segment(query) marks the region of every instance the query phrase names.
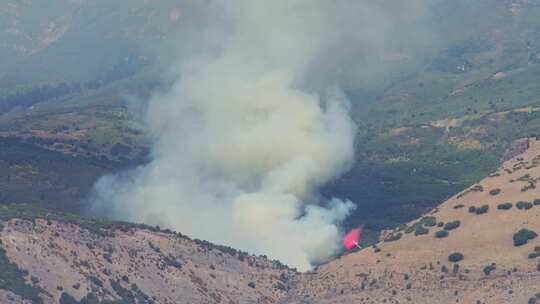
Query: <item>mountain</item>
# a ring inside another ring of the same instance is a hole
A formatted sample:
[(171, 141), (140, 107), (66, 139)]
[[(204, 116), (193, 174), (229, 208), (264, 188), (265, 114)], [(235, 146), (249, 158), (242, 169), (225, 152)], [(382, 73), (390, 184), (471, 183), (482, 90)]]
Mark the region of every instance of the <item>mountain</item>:
[(377, 244), (336, 258), (308, 272), (300, 273), (276, 261), (186, 237), (178, 233), (154, 227), (99, 220), (41, 210), (30, 205), (10, 205), (1, 207), (0, 302), (17, 303), (163, 303), (419, 303), (473, 303), (535, 303), (540, 300), (538, 285), (540, 274), (540, 246), (538, 235), (540, 231), (540, 193), (536, 188), (540, 178), (540, 139), (530, 138), (520, 141), (504, 163), (487, 177), (441, 204), (417, 219), (384, 233)]
[[(379, 65), (400, 68), (381, 68), (355, 82), (344, 81), (343, 86), (352, 103), (353, 117), (359, 127), (356, 142), (356, 164), (348, 173), (327, 185), (321, 194), (349, 199), (359, 206), (347, 225), (366, 224), (368, 229), (377, 232), (413, 219), (443, 200), (476, 182), (499, 165), (499, 160), (512, 142), (522, 136), (540, 134), (538, 88), (540, 55), (540, 7), (535, 1), (519, 0), (435, 1), (429, 7), (430, 45), (418, 55), (405, 50), (383, 57)], [(165, 75), (177, 44), (190, 44), (176, 37), (185, 19), (195, 15), (196, 5), (172, 0), (99, 1), (73, 0), (53, 0), (44, 5), (36, 1), (5, 1), (0, 4), (0, 21), (4, 29), (0, 34), (0, 56), (9, 59), (0, 61), (0, 135), (14, 136), (43, 148), (87, 160), (100, 159), (126, 164), (143, 162), (148, 154), (149, 143), (143, 120), (146, 103), (151, 95), (168, 88)], [(56, 198), (45, 194), (43, 199), (54, 206)]]

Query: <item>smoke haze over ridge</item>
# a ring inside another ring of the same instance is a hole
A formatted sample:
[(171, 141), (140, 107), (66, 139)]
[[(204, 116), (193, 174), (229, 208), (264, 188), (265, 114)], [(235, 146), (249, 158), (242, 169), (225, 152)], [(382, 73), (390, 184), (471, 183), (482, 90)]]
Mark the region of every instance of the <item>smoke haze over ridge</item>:
[[(357, 50), (372, 54), (393, 43), (383, 35), (394, 27), (390, 17), (397, 13), (387, 11), (384, 5), (372, 4), (368, 1), (260, 1), (239, 0), (223, 2), (203, 2), (209, 6), (192, 7), (197, 16), (186, 18), (196, 24), (187, 27), (185, 34), (196, 41), (181, 51), (182, 55), (173, 71), (177, 76), (169, 92), (153, 96), (146, 116), (148, 127), (154, 139), (151, 162), (125, 174), (103, 177), (96, 185), (95, 208), (112, 212), (114, 217), (172, 228), (188, 235), (278, 259), (301, 270), (309, 269), (313, 263), (330, 256), (338, 250), (340, 233), (339, 225), (354, 207), (353, 203), (335, 198), (323, 202), (316, 194), (317, 188), (347, 170), (354, 163), (354, 139), (356, 127), (349, 115), (349, 101), (339, 88), (340, 81), (331, 79), (351, 63), (351, 57)], [(422, 16), (425, 6), (422, 1), (410, 1), (402, 13)], [(187, 7), (182, 14), (191, 14)], [(318, 76), (316, 71), (328, 72)]]

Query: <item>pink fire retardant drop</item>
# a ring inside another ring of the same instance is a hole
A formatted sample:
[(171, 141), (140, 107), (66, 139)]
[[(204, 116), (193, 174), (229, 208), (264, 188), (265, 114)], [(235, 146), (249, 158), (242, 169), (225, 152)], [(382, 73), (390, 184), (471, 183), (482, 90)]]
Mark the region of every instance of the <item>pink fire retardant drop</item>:
[(350, 232), (345, 235), (343, 239), (343, 243), (346, 249), (350, 250), (354, 248), (360, 248), (359, 243), (358, 245), (363, 230), (363, 226), (358, 228), (352, 229)]

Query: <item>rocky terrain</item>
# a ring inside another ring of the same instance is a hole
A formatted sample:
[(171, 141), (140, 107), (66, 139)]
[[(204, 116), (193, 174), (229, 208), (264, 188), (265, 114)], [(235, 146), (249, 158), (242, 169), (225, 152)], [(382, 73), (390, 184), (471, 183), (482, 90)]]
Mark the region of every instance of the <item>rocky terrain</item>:
[(537, 188), (540, 177), (540, 141), (530, 138), (525, 152), (503, 163), (499, 170), (448, 200), (419, 219), (388, 232), (378, 244), (340, 257), (303, 274), (262, 256), (255, 256), (230, 248), (192, 239), (168, 230), (124, 223), (110, 223), (43, 212), (11, 211), (9, 205), (1, 208), (0, 295), (0, 303), (288, 303), (433, 303), (435, 298), (437, 303), (533, 303), (540, 300), (540, 243), (537, 234), (540, 230), (540, 193)]

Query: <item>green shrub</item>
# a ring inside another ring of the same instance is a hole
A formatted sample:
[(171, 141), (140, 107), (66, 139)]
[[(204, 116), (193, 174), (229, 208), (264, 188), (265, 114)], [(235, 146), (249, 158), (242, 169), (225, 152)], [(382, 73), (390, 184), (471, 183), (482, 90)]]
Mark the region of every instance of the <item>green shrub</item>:
[(534, 259), (540, 256), (540, 253), (536, 252), (533, 252), (529, 254), (528, 257), (530, 259)]
[(520, 201), (516, 203), (516, 207), (521, 210), (527, 210), (532, 208), (533, 206), (534, 205), (530, 202)]
[(422, 224), (427, 227), (432, 227), (436, 225), (437, 223), (436, 218), (432, 216), (426, 216), (428, 217), (423, 217), (421, 220)]
[(476, 208), (475, 213), (478, 215), (484, 214), (488, 212), (489, 208), (489, 206), (485, 204), (478, 208)]
[(494, 263), (490, 265), (489, 265), (485, 267), (484, 267), (483, 271), (485, 274), (486, 275), (490, 275), (492, 271), (494, 271), (496, 269), (496, 265)]
[(59, 300), (59, 304), (78, 304), (79, 302), (74, 298), (72, 296), (65, 292), (63, 292)]
[(448, 256), (448, 261), (451, 262), (456, 263), (463, 260), (464, 259), (464, 255), (462, 253), (458, 252), (454, 252)]
[(438, 238), (445, 238), (449, 235), (448, 231), (444, 230), (440, 230), (435, 233), (435, 237)]
[(459, 227), (460, 225), (460, 221), (458, 220), (450, 222), (449, 222), (445, 224), (443, 229), (448, 231), (453, 230)]
[(416, 226), (414, 225), (407, 227), (404, 232), (407, 234), (412, 233), (414, 230), (415, 232)]
[(530, 240), (534, 239), (538, 236), (537, 233), (531, 230), (527, 229), (522, 229), (513, 235), (514, 246), (520, 246), (525, 244)]
[(501, 191), (501, 189), (497, 188), (495, 189), (493, 189), (489, 191), (489, 194), (493, 196), (498, 195)]
[(497, 206), (497, 209), (502, 210), (508, 210), (512, 208), (513, 206), (513, 204), (509, 202), (505, 203), (502, 203)]
[(429, 233), (429, 229), (426, 228), (420, 225), (418, 226), (417, 227), (415, 231), (415, 236), (424, 235)]
[(444, 226), (444, 222), (438, 222), (437, 224), (437, 228), (438, 227), (440, 228)]
[(396, 241), (400, 239), (401, 239), (401, 238), (403, 234), (401, 233), (395, 233), (397, 234), (393, 234), (384, 239), (384, 242), (391, 242)]
[(459, 205), (456, 205), (455, 204), (454, 209), (459, 209), (464, 207), (464, 205), (462, 204), (457, 204)]
[(475, 213), (476, 211), (476, 207), (474, 206), (470, 206), (468, 210), (470, 214), (471, 213)]
[(533, 202), (533, 203), (535, 206), (540, 205), (540, 199), (535, 199)]

